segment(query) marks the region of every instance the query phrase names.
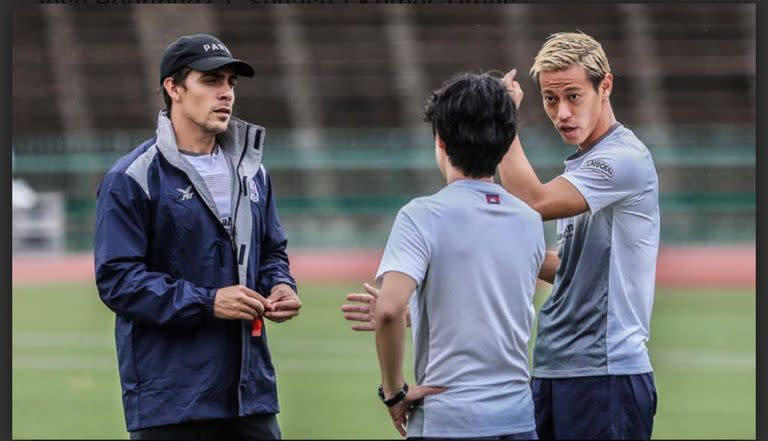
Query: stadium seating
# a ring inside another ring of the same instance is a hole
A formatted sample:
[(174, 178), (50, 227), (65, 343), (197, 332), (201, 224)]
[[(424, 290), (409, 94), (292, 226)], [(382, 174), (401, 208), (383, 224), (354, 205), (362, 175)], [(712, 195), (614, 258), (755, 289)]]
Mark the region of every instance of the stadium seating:
[[(227, 42), (236, 56), (250, 61), (256, 69), (256, 78), (239, 83), (235, 114), (268, 127), (268, 164), (278, 187), (284, 222), (299, 244), (326, 245), (379, 245), (394, 216), (393, 208), (414, 195), (431, 192), (440, 185), (440, 176), (431, 163), (430, 130), (418, 120), (427, 94), (457, 72), (518, 69), (527, 101), (521, 117), (521, 134), (543, 179), (556, 176), (568, 151), (550, 127), (526, 70), (545, 36), (555, 31), (584, 30), (602, 42), (616, 76), (613, 104), (617, 116), (643, 138), (654, 153), (662, 180), (665, 241), (754, 241), (755, 123), (755, 5), (712, 4), (490, 5), (482, 7), (467, 5), (344, 5), (324, 6), (236, 4), (203, 9), (213, 32)], [(72, 7), (57, 11), (57, 18), (72, 30), (69, 40), (51, 44), (52, 28), (49, 6), (33, 5), (13, 9), (13, 143), (17, 155), (15, 172), (39, 191), (62, 190), (66, 193), (68, 247), (75, 249), (89, 248), (95, 188), (109, 163), (152, 133), (157, 108), (155, 67), (143, 65), (148, 48), (142, 46), (142, 16), (131, 7), (98, 8)], [(78, 132), (64, 110), (73, 93), (56, 87), (68, 54), (60, 51), (68, 46), (81, 60), (70, 72), (84, 85), (81, 95), (87, 130)], [(165, 32), (184, 29), (184, 23), (170, 21)], [(319, 229), (339, 232), (317, 238)]]

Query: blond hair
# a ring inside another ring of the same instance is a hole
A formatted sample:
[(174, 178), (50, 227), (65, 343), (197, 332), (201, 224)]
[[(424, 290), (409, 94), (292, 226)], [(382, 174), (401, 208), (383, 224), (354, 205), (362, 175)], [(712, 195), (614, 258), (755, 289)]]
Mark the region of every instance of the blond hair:
[(575, 65), (583, 66), (596, 89), (606, 74), (610, 72), (610, 66), (601, 45), (591, 36), (580, 31), (572, 33), (563, 32), (552, 34), (546, 40), (535, 58), (534, 63), (530, 70), (531, 77), (538, 83), (540, 72), (551, 72), (565, 70)]

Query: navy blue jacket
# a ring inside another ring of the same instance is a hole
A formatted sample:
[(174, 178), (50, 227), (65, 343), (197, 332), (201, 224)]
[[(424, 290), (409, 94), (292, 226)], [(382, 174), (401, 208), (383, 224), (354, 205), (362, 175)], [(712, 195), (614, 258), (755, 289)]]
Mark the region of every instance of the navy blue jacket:
[(217, 139), (229, 162), (233, 178), (233, 232), (231, 237), (221, 222), (216, 205), (201, 176), (178, 151), (171, 123), (163, 110), (158, 119), (157, 135), (118, 161), (102, 180), (98, 192), (94, 248), (96, 282), (101, 300), (116, 314), (115, 333), (126, 425), (129, 431), (153, 426), (197, 420), (279, 412), (274, 371), (267, 343), (266, 328), (260, 336), (251, 336), (251, 321), (216, 319), (212, 313), (216, 289), (242, 283), (266, 297), (275, 284), (286, 283), (296, 288), (286, 253), (286, 240), (278, 218), (269, 177), (261, 163), (264, 129), (232, 117), (227, 131)]

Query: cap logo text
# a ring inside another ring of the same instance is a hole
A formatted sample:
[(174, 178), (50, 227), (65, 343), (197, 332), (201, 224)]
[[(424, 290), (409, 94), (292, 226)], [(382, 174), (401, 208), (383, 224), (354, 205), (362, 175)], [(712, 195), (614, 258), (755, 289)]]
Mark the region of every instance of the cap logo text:
[(213, 50), (221, 50), (225, 52), (229, 53), (229, 50), (222, 44), (210, 43), (212, 44), (204, 44), (203, 47), (204, 51), (207, 52)]

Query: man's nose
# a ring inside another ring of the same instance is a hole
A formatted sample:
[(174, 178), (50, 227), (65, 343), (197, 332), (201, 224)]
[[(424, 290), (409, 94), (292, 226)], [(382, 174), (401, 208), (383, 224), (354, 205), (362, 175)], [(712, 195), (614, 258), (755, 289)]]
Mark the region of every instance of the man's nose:
[(234, 99), (234, 89), (233, 87), (229, 85), (225, 85), (222, 89), (219, 94), (219, 98), (220, 100), (231, 101)]

